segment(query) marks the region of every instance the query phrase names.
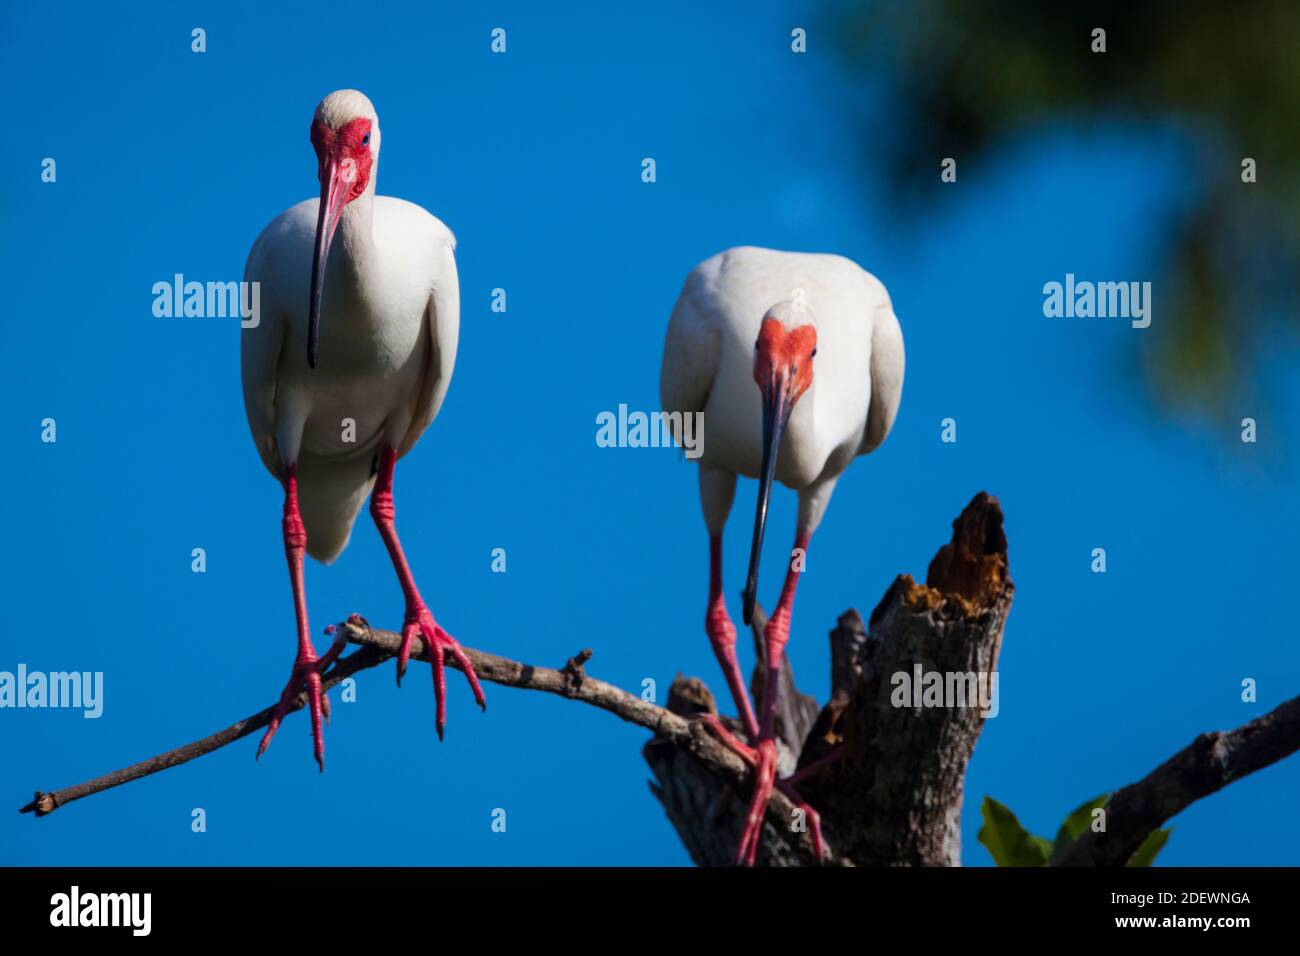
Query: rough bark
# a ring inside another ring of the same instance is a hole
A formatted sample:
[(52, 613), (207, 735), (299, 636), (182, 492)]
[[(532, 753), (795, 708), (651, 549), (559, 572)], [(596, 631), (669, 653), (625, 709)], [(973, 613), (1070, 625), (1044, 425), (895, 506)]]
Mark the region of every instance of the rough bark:
[[(903, 574), (889, 588), (865, 627), (855, 611), (845, 612), (831, 636), (832, 696), (794, 747), (785, 739), (782, 771), (822, 763), (800, 787), (801, 794), (819, 812), (833, 863), (844, 865), (960, 864), (960, 816), (966, 767), (983, 725), (978, 699), (956, 706), (894, 706), (900, 674), (912, 678), (916, 664), (926, 673), (995, 675), (1004, 626), (1015, 589), (1009, 577), (1001, 510), (995, 499), (981, 492), (954, 523), (952, 540), (932, 560), (924, 585)], [(748, 792), (719, 777), (669, 740), (649, 742), (643, 752), (657, 780), (652, 787), (696, 864), (725, 865), (733, 862)], [(797, 850), (804, 838), (769, 812), (759, 856), (760, 865), (787, 865), (807, 862)], [(683, 714), (716, 708), (712, 694), (699, 679), (679, 677), (671, 690), (668, 710)], [(798, 704), (782, 713), (787, 723), (798, 722)], [(724, 719), (737, 732), (738, 723)]]

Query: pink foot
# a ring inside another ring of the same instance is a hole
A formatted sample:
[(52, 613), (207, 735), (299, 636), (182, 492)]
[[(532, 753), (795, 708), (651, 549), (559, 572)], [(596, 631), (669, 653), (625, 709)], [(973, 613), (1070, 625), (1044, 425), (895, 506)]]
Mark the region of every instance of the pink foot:
[[(255, 759), (259, 759), (266, 750), (284, 718), (292, 707), (300, 693), (306, 690), (311, 715), (315, 757), (322, 772), (324, 768), (324, 749), (322, 717), (327, 723), (330, 717), (330, 705), (328, 696), (322, 689), (321, 676), (340, 654), (346, 642), (340, 634), (323, 657), (317, 659), (311, 651), (296, 658), (289, 682), (285, 686), (273, 712), (271, 720), (257, 750)], [(326, 629), (327, 634), (333, 634), (336, 629), (332, 626)]]
[(818, 812), (799, 795), (794, 785), (795, 777), (780, 781), (775, 781), (776, 763), (776, 743), (770, 739), (760, 741), (757, 748), (745, 744), (727, 729), (715, 715), (705, 714), (697, 718), (714, 733), (724, 745), (733, 750), (755, 770), (755, 786), (737, 856), (737, 864), (751, 867), (755, 864), (756, 854), (767, 806), (774, 786), (803, 811), (807, 822), (816, 860), (821, 861), (825, 856), (825, 847)]
[(449, 652), (459, 664), (469, 683), (479, 706), (486, 711), (486, 701), (476, 673), (470, 661), (457, 641), (436, 622), (427, 607), (420, 603), (408, 606), (402, 633), (402, 644), (399, 652), (397, 666), (397, 681), (399, 686), (407, 668), (413, 640), (418, 634), (424, 643), (433, 667), (433, 679), (436, 704), (436, 727), (439, 739), (443, 739), (446, 720), (444, 656)]
[(328, 713), (328, 699), (322, 692), (320, 676), (321, 670), (320, 662), (310, 650), (305, 656), (301, 654), (296, 658), (290, 679), (285, 686), (275, 707), (269, 724), (259, 745), (256, 755), (258, 759), (266, 750), (284, 718), (292, 708), (298, 695), (305, 689), (307, 693), (314, 744), (314, 756), (322, 772), (324, 768), (324, 747), (322, 717)]
[(767, 807), (775, 781), (776, 765), (776, 744), (771, 738), (759, 741), (756, 753), (754, 789), (737, 855), (737, 864), (751, 867), (755, 865), (756, 855)]

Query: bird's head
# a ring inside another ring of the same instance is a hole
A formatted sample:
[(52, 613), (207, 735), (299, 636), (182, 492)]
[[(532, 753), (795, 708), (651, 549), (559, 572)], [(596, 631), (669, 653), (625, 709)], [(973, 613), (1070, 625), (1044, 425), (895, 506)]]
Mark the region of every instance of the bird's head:
[(357, 90), (339, 90), (328, 95), (317, 105), (311, 126), (310, 138), (317, 156), (320, 193), (310, 292), (308, 336), (308, 364), (315, 369), (317, 355), (320, 306), (325, 267), (333, 237), (345, 206), (372, 189), (375, 163), (379, 152), (380, 133), (377, 115), (369, 99)]
[(753, 376), (762, 398), (762, 421), (763, 451), (758, 499), (747, 584), (743, 596), (743, 617), (746, 624), (751, 624), (755, 604), (760, 560), (769, 498), (782, 436), (794, 406), (813, 384), (814, 370), (813, 360), (817, 350), (817, 329), (813, 313), (806, 309), (797, 309), (793, 302), (787, 301), (772, 306), (763, 317), (755, 345)]
[(781, 302), (769, 309), (762, 319), (755, 345), (753, 376), (767, 406), (769, 400), (784, 404), (788, 412), (813, 382), (813, 358), (817, 349), (817, 329), (813, 313), (806, 309), (797, 312), (791, 302)]

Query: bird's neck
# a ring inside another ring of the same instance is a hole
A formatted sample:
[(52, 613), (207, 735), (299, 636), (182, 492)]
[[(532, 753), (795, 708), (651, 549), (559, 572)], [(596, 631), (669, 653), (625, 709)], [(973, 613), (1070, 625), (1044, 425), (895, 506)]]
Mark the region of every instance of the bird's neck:
[(365, 268), (374, 254), (373, 220), (374, 216), (374, 176), (369, 185), (363, 193), (345, 207), (338, 226), (338, 240), (345, 266), (357, 274)]
[(819, 419), (816, 413), (816, 379), (812, 382), (796, 403), (791, 412), (783, 440), (798, 445), (810, 454), (817, 454), (821, 444), (818, 428)]

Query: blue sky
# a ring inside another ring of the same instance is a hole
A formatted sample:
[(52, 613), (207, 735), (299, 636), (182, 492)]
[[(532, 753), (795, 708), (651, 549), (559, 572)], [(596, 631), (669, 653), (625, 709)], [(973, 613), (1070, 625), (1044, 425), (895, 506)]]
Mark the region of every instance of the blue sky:
[[(0, 504), (0, 565), (8, 624), (0, 634), (0, 669), (104, 671), (105, 712), (97, 721), (66, 710), (0, 710), (0, 761), (11, 806), (210, 733), (272, 701), (292, 663), (295, 629), (280, 540), (280, 489), (263, 469), (244, 424), (235, 321), (153, 318), (151, 285), (178, 272), (202, 281), (239, 279), (250, 242), (278, 211), (317, 192), (308, 129), (313, 106), (329, 90), (354, 85), (376, 102), (384, 134), (378, 189), (428, 207), (457, 233), (462, 296), (460, 360), (442, 416), (397, 471), (398, 527), (434, 615), (465, 644), (551, 667), (591, 645), (589, 672), (633, 690), (652, 677), (663, 695), (679, 670), (724, 687), (702, 629), (708, 557), (692, 467), (668, 450), (597, 448), (595, 415), (619, 406), (654, 409), (664, 325), (686, 272), (705, 256), (738, 243), (848, 254), (887, 283), (905, 334), (909, 363), (900, 416), (887, 444), (841, 480), (799, 591), (789, 653), (802, 688), (825, 699), (829, 681), (826, 633), (846, 606), (869, 612), (898, 571), (921, 575), (957, 513), (982, 488), (1003, 502), (1017, 594), (1001, 658), (1001, 714), (987, 725), (970, 766), (963, 831), (966, 864), (991, 862), (976, 838), (981, 797), (992, 794), (1045, 836), (1083, 799), (1135, 780), (1202, 731), (1237, 726), (1296, 694), (1300, 649), (1275, 608), (1293, 590), (1294, 474), (1281, 448), (1285, 409), (1249, 408), (1189, 424), (1152, 409), (1132, 361), (1135, 331), (1122, 322), (1044, 319), (1041, 286), (1066, 274), (1123, 281), (1158, 278), (1160, 217), (1186, 189), (1176, 142), (1163, 133), (1058, 121), (945, 187), (924, 217), (895, 218), (869, 199), (887, 190), (848, 104), (861, 98), (808, 7), (660, 3), (625, 18), (602, 5), (542, 12), (520, 3), (459, 12), (415, 4), (395, 11), (324, 2), (305, 15), (270, 4), (135, 4), (111, 11), (8, 5), (0, 35), (0, 70), (8, 90), (0, 238), (9, 301)], [(689, 861), (646, 784), (642, 730), (566, 700), (489, 685), (486, 717), (453, 672), (446, 743), (437, 744), (427, 669), (415, 666), (399, 692), (390, 665), (362, 676), (357, 703), (336, 702), (323, 777), (312, 764), (306, 720), (291, 716), (260, 765), (251, 738), (191, 764), (72, 805), (44, 821), (0, 812), (0, 864), (682, 864)], [(1300, 766), (1295, 759), (1236, 784), (1179, 816), (1162, 863), (1296, 864), (1300, 827), (1291, 824)], [(347, 553), (330, 569), (309, 562), (306, 581), (314, 631), (355, 611), (386, 627), (400, 623), (401, 595), (378, 537), (363, 515)], [(728, 596), (737, 619), (754, 488), (742, 483), (726, 539)], [(788, 546), (795, 498), (775, 492), (765, 568)], [(1261, 420), (1258, 446), (1234, 441), (1245, 414)], [(810, 28), (808, 54), (789, 52), (791, 27)], [(508, 30), (508, 54), (489, 53), (491, 28)], [(1109, 572), (1089, 572), (1092, 548), (1107, 548)], [(939, 442), (943, 418), (958, 420), (957, 444)], [(1259, 682), (1258, 704), (1239, 700), (1244, 677)], [(57, 444), (39, 441), (43, 418), (57, 419)], [(207, 573), (190, 572), (192, 548), (207, 549)], [(207, 29), (207, 53), (190, 52), (193, 27)], [(766, 573), (759, 599), (772, 604), (780, 581)], [(508, 313), (489, 310), (495, 287), (507, 289)], [(508, 573), (490, 572), (495, 547), (507, 549)], [(645, 156), (656, 158), (658, 182), (640, 182)], [(56, 158), (57, 183), (41, 183), (40, 163)], [(190, 832), (193, 808), (207, 811), (207, 833)], [(493, 809), (507, 810), (507, 832), (491, 832)]]

